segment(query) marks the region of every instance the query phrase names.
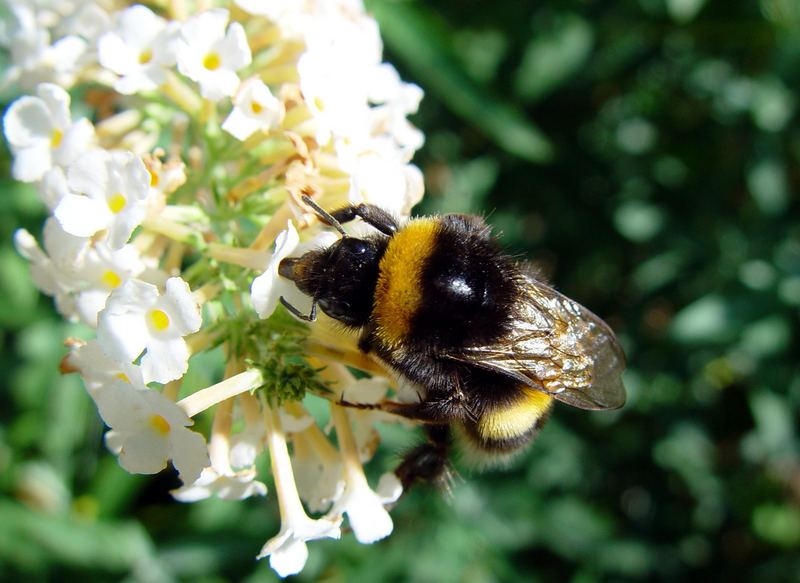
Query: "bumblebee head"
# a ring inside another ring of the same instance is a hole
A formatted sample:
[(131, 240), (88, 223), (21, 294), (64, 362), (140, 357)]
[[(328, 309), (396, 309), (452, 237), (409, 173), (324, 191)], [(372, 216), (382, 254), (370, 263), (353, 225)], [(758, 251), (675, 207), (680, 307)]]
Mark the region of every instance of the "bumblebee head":
[(370, 315), (378, 274), (378, 264), (387, 244), (379, 237), (363, 239), (345, 236), (326, 248), (311, 251), (298, 258), (283, 259), (279, 265), (279, 275), (293, 281), (302, 292), (312, 297), (322, 311), (331, 317), (351, 326), (364, 326)]

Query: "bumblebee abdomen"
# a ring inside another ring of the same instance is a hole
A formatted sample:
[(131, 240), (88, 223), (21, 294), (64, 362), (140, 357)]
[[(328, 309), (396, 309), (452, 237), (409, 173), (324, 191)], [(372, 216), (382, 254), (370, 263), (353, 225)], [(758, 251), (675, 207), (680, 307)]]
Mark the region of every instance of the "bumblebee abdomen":
[(520, 384), (513, 393), (513, 397), (504, 403), (494, 403), (480, 414), (477, 420), (461, 423), (456, 433), (463, 452), (468, 462), (481, 466), (502, 464), (532, 441), (549, 416), (554, 400), (550, 395)]
[(381, 259), (373, 306), (374, 335), (379, 345), (390, 350), (399, 348), (429, 350), (494, 342), (502, 337), (512, 318), (511, 306), (518, 296), (516, 285), (518, 272), (512, 261), (500, 251), (483, 221), (478, 218), (459, 215), (446, 215), (441, 217), (413, 219), (389, 240), (385, 253)]

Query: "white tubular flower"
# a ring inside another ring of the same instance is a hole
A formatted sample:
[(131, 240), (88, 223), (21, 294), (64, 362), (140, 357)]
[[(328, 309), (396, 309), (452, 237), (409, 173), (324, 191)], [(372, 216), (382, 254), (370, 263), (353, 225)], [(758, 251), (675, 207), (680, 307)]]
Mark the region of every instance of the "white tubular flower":
[(88, 120), (82, 119), (72, 123), (70, 116), (70, 95), (60, 87), (49, 83), (42, 83), (37, 90), (37, 96), (24, 96), (15, 101), (9, 108), (4, 117), (4, 132), (14, 154), (12, 173), (15, 179), (26, 182), (39, 181), (48, 170), (55, 165), (66, 167), (88, 148), (93, 138), (93, 127)]
[(292, 0), (271, 0), (269, 3), (262, 0), (235, 0), (234, 2), (237, 6), (250, 14), (254, 15), (263, 16), (275, 22), (287, 13), (302, 10), (302, 3)]
[(37, 189), (42, 200), (48, 208), (52, 211), (64, 197), (70, 192), (68, 186), (65, 172), (63, 168), (56, 166), (47, 171), (37, 185)]
[(350, 203), (357, 204), (363, 202), (376, 205), (398, 216), (408, 215), (412, 207), (421, 200), (424, 189), (423, 178), (418, 168), (391, 157), (381, 155), (375, 152), (369, 152), (358, 156), (355, 161), (355, 166), (351, 175), (351, 189), (349, 195)]
[(71, 8), (55, 29), (57, 36), (73, 35), (80, 36), (94, 45), (100, 36), (111, 28), (112, 22), (110, 15), (100, 6), (93, 2), (85, 2)]
[(393, 522), (384, 505), (396, 501), (402, 493), (402, 486), (394, 474), (385, 474), (381, 479), (377, 492), (373, 491), (369, 486), (358, 456), (357, 446), (351, 431), (347, 415), (343, 408), (332, 404), (331, 409), (344, 460), (346, 486), (343, 494), (334, 504), (328, 516), (334, 517), (346, 514), (357, 540), (363, 544), (370, 544), (388, 536), (393, 531)]
[(109, 355), (124, 362), (133, 362), (145, 350), (141, 365), (145, 384), (153, 381), (164, 383), (180, 378), (188, 368), (189, 349), (183, 336), (198, 331), (202, 321), (199, 307), (186, 282), (180, 278), (174, 277), (167, 280), (165, 294), (160, 296), (157, 286), (135, 280), (130, 280), (112, 292), (98, 318), (97, 338)]
[(130, 473), (153, 474), (163, 470), (170, 459), (179, 473), (182, 481), (192, 484), (200, 475), (202, 470), (210, 464), (205, 441), (202, 435), (186, 428), (193, 424), (180, 407), (156, 391), (136, 386), (121, 379), (112, 382), (97, 390), (94, 395), (101, 417), (112, 430), (106, 435), (109, 448), (118, 453), (120, 465)]
[(108, 245), (115, 249), (121, 248), (128, 240), (145, 215), (147, 198), (150, 191), (150, 175), (140, 158), (129, 152), (95, 149), (81, 156), (69, 169), (67, 175), (69, 188), (76, 193), (64, 196), (53, 213), (67, 232), (77, 236), (90, 237), (104, 229), (108, 231)]
[(65, 361), (68, 369), (75, 369), (80, 373), (87, 391), (93, 397), (106, 386), (114, 382), (122, 381), (142, 389), (146, 388), (143, 381), (140, 367), (129, 363), (121, 363), (111, 358), (105, 353), (97, 340), (91, 340), (86, 342), (70, 338), (67, 342), (71, 350)]
[(176, 500), (183, 502), (194, 502), (214, 496), (227, 500), (240, 500), (255, 496), (265, 496), (267, 492), (267, 486), (256, 479), (256, 470), (252, 468), (235, 472), (231, 470), (227, 473), (221, 472), (213, 467), (204, 468), (198, 479), (192, 483), (170, 492)]
[(120, 76), (114, 85), (115, 90), (125, 95), (155, 89), (166, 81), (166, 70), (175, 64), (178, 33), (178, 23), (168, 24), (166, 20), (155, 14), (147, 7), (140, 5), (134, 5), (119, 13), (116, 28), (100, 37), (98, 44), (98, 58), (101, 65)]
[(250, 468), (236, 472), (232, 470), (230, 462), (230, 436), (233, 399), (227, 399), (219, 404), (215, 416), (209, 446), (210, 467), (204, 469), (199, 478), (194, 482), (171, 492), (174, 498), (183, 502), (194, 502), (215, 495), (221, 499), (240, 500), (248, 497), (266, 495), (268, 489), (264, 483), (255, 480), (256, 472), (255, 468)]
[(282, 578), (302, 571), (308, 557), (307, 541), (323, 538), (340, 538), (341, 534), (339, 526), (341, 519), (336, 516), (316, 520), (309, 518), (304, 509), (297, 492), (285, 437), (280, 425), (280, 418), (276, 411), (266, 406), (264, 413), (268, 434), (268, 442), (272, 468), (281, 514), (281, 528), (278, 534), (265, 544), (257, 558), (270, 557), (270, 565)]
[(267, 434), (259, 408), (258, 401), (250, 393), (244, 393), (239, 396), (240, 407), (245, 424), (244, 429), (231, 437), (230, 458), (230, 464), (234, 469), (251, 468), (255, 463), (256, 456), (263, 450), (264, 439)]
[[(279, 276), (278, 271), (280, 262), (294, 251), (299, 243), (299, 236), (292, 222), (288, 221), (287, 228), (278, 235), (275, 242), (275, 250), (265, 271), (259, 276), (254, 279), (251, 285), (251, 301), (260, 318), (265, 319), (272, 315), (277, 306), (280, 296), (295, 299), (300, 295), (293, 283)], [(307, 303), (306, 299), (303, 303)]]
[(274, 97), (267, 86), (260, 79), (247, 79), (240, 87), (233, 100), (234, 108), (222, 124), (222, 128), (238, 139), (243, 141), (258, 130), (268, 130), (278, 126), (284, 114), (284, 109), (282, 103)]
[(330, 509), (332, 503), (340, 498), (345, 488), (344, 474), (340, 456), (337, 451), (317, 426), (313, 425), (303, 432), (293, 436), (294, 449), (293, 454), (293, 466), (299, 495), (306, 503), (309, 509), (314, 512), (324, 512)]
[(98, 313), (105, 307), (106, 301), (111, 292), (130, 279), (137, 277), (145, 271), (145, 265), (141, 258), (137, 249), (131, 245), (126, 245), (117, 250), (111, 249), (106, 243), (98, 242), (86, 251), (83, 263), (77, 274), (86, 288), (79, 292), (76, 298), (76, 308), (82, 321), (92, 327), (96, 327)]
[(79, 62), (87, 51), (89, 45), (85, 40), (73, 35), (66, 36), (51, 44), (51, 35), (45, 27), (54, 23), (36, 21), (48, 19), (48, 11), (18, 2), (8, 2), (10, 17), (6, 22), (2, 43), (10, 51), (10, 64), (3, 77), (3, 84), (18, 82), (26, 91), (33, 91), (39, 84), (50, 82), (65, 87), (71, 86), (79, 69)]
[(328, 144), (334, 136), (350, 140), (361, 139), (369, 133), (369, 110), (362, 82), (356, 78), (351, 78), (356, 72), (349, 69), (345, 70), (335, 54), (316, 52), (306, 52), (299, 58), (298, 65), (301, 91), (315, 122), (315, 139), (323, 146)]
[(45, 223), (43, 242), (44, 250), (40, 248), (34, 237), (23, 228), (15, 232), (14, 243), (19, 254), (30, 262), (31, 277), (37, 288), (47, 295), (54, 298), (58, 311), (66, 318), (73, 321), (76, 317), (76, 309), (72, 293), (80, 287), (76, 273), (80, 266), (88, 244), (86, 240), (66, 234), (56, 220), (51, 217)]
[(192, 17), (183, 24), (180, 29), (181, 39), (178, 43), (177, 60), (178, 70), (185, 75), (199, 84), (202, 96), (210, 100), (215, 101), (234, 94), (240, 81), (235, 72), (251, 63), (252, 56), (243, 27), (237, 22), (232, 23), (226, 28), (230, 13), (225, 9), (212, 9)]
[[(375, 428), (375, 423), (398, 423), (398, 417), (381, 411), (359, 410), (354, 409), (347, 412), (350, 420), (353, 434), (361, 462), (367, 462), (372, 458), (380, 442), (379, 434)], [(379, 378), (366, 378), (353, 381), (342, 394), (342, 398), (350, 402), (368, 404), (377, 403), (384, 399), (388, 388), (385, 381)]]

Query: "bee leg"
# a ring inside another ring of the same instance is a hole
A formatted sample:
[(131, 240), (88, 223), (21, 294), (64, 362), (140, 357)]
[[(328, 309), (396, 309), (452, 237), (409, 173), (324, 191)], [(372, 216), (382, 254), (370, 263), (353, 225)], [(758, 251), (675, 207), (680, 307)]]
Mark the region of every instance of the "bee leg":
[(304, 321), (310, 322), (314, 322), (316, 319), (317, 306), (316, 302), (313, 302), (311, 308), (310, 313), (306, 315), (299, 311), (296, 307), (291, 304), (281, 295), (279, 299), (282, 305), (291, 313), (296, 317)]
[(366, 410), (375, 410), (403, 417), (407, 419), (427, 424), (441, 425), (447, 423), (454, 418), (459, 418), (463, 416), (460, 407), (454, 407), (449, 400), (443, 401), (423, 401), (415, 403), (403, 403), (389, 400), (385, 400), (375, 403), (357, 403), (341, 400), (337, 404), (344, 407)]
[(448, 425), (427, 425), (425, 429), (427, 441), (409, 451), (394, 472), (401, 482), (405, 493), (416, 483), (429, 483), (450, 493), (455, 472), (450, 463), (451, 439)]
[(365, 204), (350, 206), (334, 211), (331, 216), (340, 223), (346, 223), (358, 217), (377, 230), (390, 237), (395, 234), (398, 229), (397, 221), (386, 211), (376, 206)]

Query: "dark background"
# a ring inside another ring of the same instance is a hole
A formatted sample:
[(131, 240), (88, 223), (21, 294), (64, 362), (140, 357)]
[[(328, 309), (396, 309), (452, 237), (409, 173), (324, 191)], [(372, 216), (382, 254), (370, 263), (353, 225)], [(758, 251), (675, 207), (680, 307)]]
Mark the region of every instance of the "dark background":
[[(616, 329), (628, 355), (628, 403), (622, 411), (594, 413), (558, 406), (538, 441), (510, 468), (480, 475), (464, 472), (451, 500), (425, 488), (413, 492), (394, 509), (395, 534), (374, 546), (359, 546), (352, 537), (309, 544), (311, 557), (299, 581), (550, 581), (653, 580), (800, 581), (800, 462), (796, 427), (800, 398), (800, 369), (797, 364), (800, 269), (798, 82), (800, 78), (800, 5), (794, 0), (475, 1), (393, 2), (367, 2), (381, 25), (388, 60), (427, 92), (416, 121), (428, 142), (415, 159), (426, 175), (427, 195), (417, 212), (471, 212), (486, 215), (510, 251), (532, 260), (561, 291), (592, 308)], [(9, 246), (13, 230), (22, 225), (38, 234), (44, 212), (31, 191), (4, 178), (0, 200), (0, 323), (2, 327), (0, 437), (0, 579), (271, 581), (277, 577), (253, 556), (279, 528), (275, 498), (238, 503), (213, 500), (189, 506), (171, 501), (166, 490), (177, 485), (174, 476), (129, 476), (103, 448), (97, 414), (75, 378), (57, 376), (63, 337), (75, 333), (32, 288), (25, 264)], [(392, 467), (410, 436), (390, 426), (373, 472)]]

